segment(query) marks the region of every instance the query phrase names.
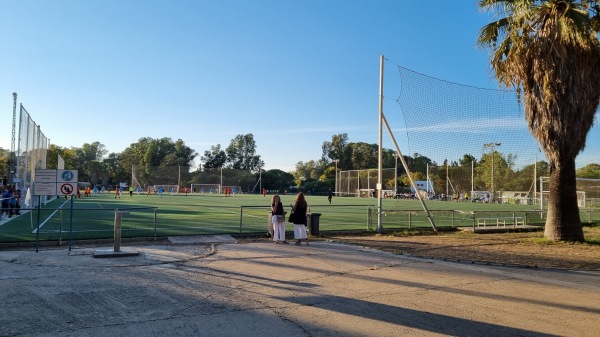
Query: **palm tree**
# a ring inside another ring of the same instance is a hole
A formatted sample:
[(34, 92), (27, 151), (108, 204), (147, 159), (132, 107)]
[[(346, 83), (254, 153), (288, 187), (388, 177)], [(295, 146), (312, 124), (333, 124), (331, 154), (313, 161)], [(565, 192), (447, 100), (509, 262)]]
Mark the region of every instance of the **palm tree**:
[(478, 38), (478, 45), (489, 49), (492, 68), (499, 82), (506, 87), (516, 89), (524, 105), (529, 130), (539, 142), (550, 163), (550, 195), (544, 236), (550, 240), (583, 241), (584, 237), (577, 204), (576, 191), (575, 159), (578, 153), (584, 149), (588, 132), (593, 124), (600, 98), (600, 43), (599, 39), (600, 21), (600, 0), (479, 0), (479, 8), (497, 13), (499, 19), (483, 27)]

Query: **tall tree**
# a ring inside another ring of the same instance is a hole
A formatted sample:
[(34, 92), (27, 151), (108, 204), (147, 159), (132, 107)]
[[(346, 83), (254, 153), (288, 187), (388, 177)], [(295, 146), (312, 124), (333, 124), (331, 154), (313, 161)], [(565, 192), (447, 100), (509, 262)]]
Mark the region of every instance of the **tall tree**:
[(311, 161), (303, 162), (301, 161), (296, 163), (295, 170), (293, 174), (297, 181), (303, 181), (313, 179), (318, 179), (320, 175), (319, 164), (313, 160), (309, 160)]
[(230, 168), (244, 170), (257, 171), (264, 166), (264, 162), (261, 160), (259, 155), (256, 155), (256, 144), (252, 134), (243, 135), (237, 135), (231, 142), (226, 151), (228, 157), (227, 160)]
[[(168, 137), (157, 139), (145, 137), (139, 139), (137, 143), (132, 144), (119, 155), (111, 157), (111, 161), (110, 165), (111, 169), (121, 177), (123, 171), (128, 172), (131, 178), (131, 171), (133, 166), (135, 178), (139, 184), (143, 185), (164, 184), (173, 184), (174, 178), (177, 174), (186, 173), (176, 167), (188, 167), (193, 165), (193, 160), (197, 154), (180, 139), (174, 141)], [(129, 177), (119, 181), (130, 181)], [(114, 163), (115, 159), (119, 159), (117, 163)]]
[(114, 184), (118, 184), (119, 182), (123, 182), (128, 181), (131, 176), (131, 165), (123, 165), (123, 155), (118, 153), (110, 153), (103, 161), (104, 164), (107, 171), (108, 179), (102, 179), (103, 185)]
[[(93, 176), (97, 177), (100, 173), (102, 167), (101, 162), (107, 151), (104, 145), (97, 141), (90, 144), (88, 143), (84, 143), (81, 148), (74, 148), (73, 164), (78, 170), (78, 177), (79, 181), (85, 181), (90, 182)], [(65, 167), (67, 163), (65, 160)]]
[(224, 150), (221, 149), (221, 145), (217, 144), (216, 146), (211, 146), (211, 149), (204, 152), (204, 154), (201, 158), (204, 165), (204, 168), (209, 169), (215, 169), (223, 167), (227, 160), (227, 155)]
[(262, 186), (268, 190), (277, 190), (281, 192), (288, 189), (295, 184), (294, 180), (294, 176), (292, 174), (276, 169), (272, 169), (274, 170), (269, 170), (263, 173), (262, 174), (263, 183)]
[(484, 190), (497, 192), (503, 190), (503, 185), (506, 179), (502, 179), (508, 176), (507, 172), (511, 172), (509, 159), (507, 159), (501, 152), (493, 151), (495, 152), (483, 154), (475, 171), (477, 176), (478, 188)]
[(8, 182), (8, 178), (10, 177), (10, 172), (8, 172), (9, 168), (9, 164), (10, 154), (9, 150), (4, 149), (0, 147), (0, 170), (1, 174), (0, 178), (4, 179), (4, 183)]
[(591, 163), (577, 170), (577, 177), (580, 178), (596, 179), (600, 179), (600, 164)]
[(464, 153), (463, 158), (459, 159), (459, 162), (458, 162), (460, 166), (466, 166), (471, 167), (473, 162), (474, 163), (477, 164), (477, 162), (474, 156), (469, 154), (465, 154)]
[(342, 161), (344, 160), (344, 153), (345, 149), (348, 144), (348, 135), (345, 133), (341, 134), (333, 135), (331, 142), (327, 141), (323, 142), (322, 148), (323, 154), (323, 158), (327, 158), (332, 161), (336, 159)]
[(377, 168), (378, 152), (378, 144), (369, 144), (362, 142), (352, 143), (349, 145), (352, 150), (352, 154), (351, 159), (352, 160), (351, 167), (353, 169)]
[(595, 0), (480, 0), (479, 7), (490, 12), (498, 12), (499, 19), (483, 27), (478, 38), (478, 45), (491, 49), (491, 65), (498, 80), (503, 86), (515, 88), (524, 98), (525, 115), (530, 131), (539, 142), (550, 163), (550, 195), (544, 235), (548, 240), (584, 241), (584, 237), (577, 203), (575, 173), (575, 157), (585, 146), (587, 135), (593, 123), (600, 99), (600, 43), (599, 39), (600, 23), (600, 2)]

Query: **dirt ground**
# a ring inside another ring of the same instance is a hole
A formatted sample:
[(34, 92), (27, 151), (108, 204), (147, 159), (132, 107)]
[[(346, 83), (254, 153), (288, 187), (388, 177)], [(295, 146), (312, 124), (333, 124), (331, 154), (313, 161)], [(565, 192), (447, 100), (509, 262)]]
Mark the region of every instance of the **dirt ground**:
[[(543, 232), (494, 233), (477, 234), (461, 232), (434, 234), (408, 235), (382, 235), (376, 234), (342, 235), (328, 236), (331, 240), (367, 246), (379, 250), (414, 256), (464, 262), (519, 266), (535, 268), (553, 268), (575, 270), (600, 270), (600, 241), (593, 239), (591, 243), (553, 243), (543, 240)], [(600, 232), (600, 228), (594, 228), (585, 230), (586, 238), (595, 237)]]

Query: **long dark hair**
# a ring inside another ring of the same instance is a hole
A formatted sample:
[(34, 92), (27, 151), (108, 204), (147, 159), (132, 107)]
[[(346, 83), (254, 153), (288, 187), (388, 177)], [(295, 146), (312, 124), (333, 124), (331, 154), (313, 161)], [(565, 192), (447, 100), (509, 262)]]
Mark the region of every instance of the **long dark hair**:
[(296, 209), (298, 207), (306, 208), (307, 206), (307, 202), (306, 202), (304, 194), (301, 192), (299, 192), (296, 197), (295, 204)]
[(272, 204), (270, 205), (275, 206), (279, 205), (275, 203), (275, 200), (276, 198), (279, 199), (279, 202), (277, 203), (281, 203), (281, 199), (279, 195), (278, 194), (274, 194), (276, 195), (273, 195), (272, 200)]

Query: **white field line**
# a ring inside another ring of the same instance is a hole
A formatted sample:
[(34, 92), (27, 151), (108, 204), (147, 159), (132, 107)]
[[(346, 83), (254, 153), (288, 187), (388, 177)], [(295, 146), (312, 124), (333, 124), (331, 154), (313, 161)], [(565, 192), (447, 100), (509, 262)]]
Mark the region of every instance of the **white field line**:
[(58, 211), (62, 209), (65, 204), (70, 200), (68, 199), (59, 206), (59, 208), (58, 208), (43, 221), (39, 226), (32, 230), (32, 234), (36, 234), (38, 230), (38, 228), (41, 229)]

